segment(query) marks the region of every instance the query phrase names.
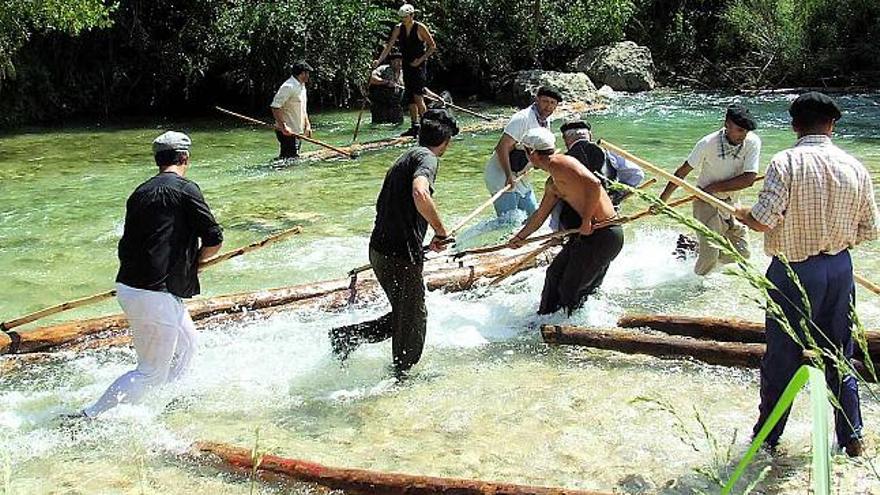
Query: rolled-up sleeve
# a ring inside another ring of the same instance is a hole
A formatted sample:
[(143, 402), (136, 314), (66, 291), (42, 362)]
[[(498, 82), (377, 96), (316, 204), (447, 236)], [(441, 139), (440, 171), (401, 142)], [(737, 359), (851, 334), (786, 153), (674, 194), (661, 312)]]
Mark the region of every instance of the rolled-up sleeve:
[(282, 108), (287, 101), (293, 94), (293, 88), (287, 84), (283, 84), (276, 93), (272, 101), (270, 106), (273, 108)]
[(764, 186), (758, 197), (756, 204), (751, 208), (751, 213), (755, 220), (773, 229), (783, 217), (789, 202), (789, 187), (786, 175), (781, 169), (782, 168), (778, 162), (772, 161), (768, 168), (764, 183)]
[(217, 223), (200, 190), (194, 183), (189, 183), (184, 191), (184, 200), (187, 219), (202, 242), (202, 246), (210, 247), (220, 245), (223, 240), (223, 234), (221, 226)]

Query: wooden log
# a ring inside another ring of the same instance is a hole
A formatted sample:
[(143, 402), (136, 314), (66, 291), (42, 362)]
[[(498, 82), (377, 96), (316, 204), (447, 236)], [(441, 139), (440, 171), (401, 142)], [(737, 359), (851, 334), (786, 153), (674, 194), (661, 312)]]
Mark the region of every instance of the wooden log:
[[(732, 318), (700, 317), (676, 315), (640, 315), (625, 315), (618, 320), (618, 326), (625, 328), (637, 328), (644, 327), (674, 335), (730, 342), (755, 343), (766, 343), (764, 322), (755, 322)], [(873, 362), (880, 363), (880, 331), (870, 330), (866, 334), (869, 353)], [(856, 359), (865, 359), (861, 351), (856, 345), (855, 354)]]
[[(260, 458), (255, 472), (262, 479), (274, 482), (297, 482), (314, 483), (335, 490), (358, 494), (396, 494), (407, 495), (430, 494), (480, 495), (604, 495), (594, 491), (534, 486), (466, 479), (425, 476), (347, 468), (335, 468), (308, 461), (281, 457), (267, 454)], [(253, 473), (254, 465), (251, 450), (220, 443), (196, 442), (191, 449), (196, 459), (210, 463), (224, 470), (246, 475)]]
[(662, 358), (674, 358), (691, 357), (710, 364), (755, 368), (759, 366), (764, 350), (764, 344), (755, 344), (709, 341), (666, 336), (651, 335), (627, 330), (609, 330), (563, 325), (542, 325), (541, 330), (543, 340), (548, 344), (579, 345), (634, 354), (645, 354)]
[[(232, 314), (281, 306), (297, 302), (317, 302), (319, 298), (330, 295), (339, 298), (349, 293), (349, 279), (337, 279), (328, 281), (193, 300), (187, 304), (194, 321), (221, 314)], [(104, 317), (73, 321), (39, 328), (21, 333), (11, 332), (4, 338), (0, 336), (0, 354), (21, 354), (54, 349), (97, 334), (112, 335), (111, 331), (120, 331), (128, 327), (124, 314), (116, 314)], [(426, 264), (425, 279), (429, 290), (443, 289), (449, 291), (467, 290), (481, 278), (496, 276), (508, 269), (530, 253), (526, 252), (510, 256), (495, 255), (473, 258), (466, 263), (454, 263), (439, 260), (435, 264)], [(374, 278), (365, 278), (358, 281), (358, 291), (371, 291), (379, 288)], [(525, 270), (544, 262), (543, 260), (534, 260), (520, 268)]]
[[(643, 354), (666, 359), (677, 359), (688, 357), (710, 364), (735, 367), (759, 368), (765, 349), (765, 344), (753, 343), (723, 342), (688, 338), (675, 336), (653, 335), (622, 329), (602, 329), (564, 325), (543, 325), (541, 329), (543, 341), (549, 344), (570, 345), (578, 345), (633, 354)], [(873, 380), (861, 361), (854, 360), (855, 368), (864, 380)]]

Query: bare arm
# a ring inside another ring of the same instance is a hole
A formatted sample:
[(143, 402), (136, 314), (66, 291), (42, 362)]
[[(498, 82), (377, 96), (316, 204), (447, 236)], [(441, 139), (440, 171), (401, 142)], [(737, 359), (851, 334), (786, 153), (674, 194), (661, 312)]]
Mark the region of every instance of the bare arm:
[(588, 171), (588, 181), (586, 186), (583, 190), (584, 194), (584, 199), (582, 208), (580, 214), (582, 221), (579, 232), (584, 235), (590, 235), (593, 230), (593, 219), (600, 202), (600, 197), (602, 193), (603, 189), (601, 182), (596, 176)]
[(431, 34), (425, 26), (420, 24), (419, 27), (419, 38), (427, 45), (427, 49), (424, 55), (415, 61), (414, 66), (420, 65), (426, 61), (432, 54), (436, 52), (436, 44)]
[(508, 134), (504, 133), (496, 145), (495, 152), (502, 170), (506, 177), (508, 186), (509, 185), (514, 183), (514, 176), (511, 168), (509, 156), (517, 142)]
[[(684, 161), (675, 172), (674, 175), (679, 178), (684, 179), (694, 168), (686, 161)], [(669, 181), (660, 196), (660, 199), (666, 202), (669, 197), (675, 190), (679, 186)]]
[(549, 216), (553, 209), (560, 199), (555, 186), (551, 178), (547, 178), (544, 191), (539, 207), (530, 217), (526, 223), (520, 230), (509, 242), (510, 246), (515, 248), (522, 246), (522, 241), (526, 239), (539, 228), (540, 228)]
[(751, 208), (747, 207), (741, 207), (736, 210), (735, 217), (752, 230), (759, 232), (768, 232), (772, 228), (763, 224), (755, 219), (751, 212)]
[(412, 188), (412, 192), (416, 208), (419, 213), (429, 224), (433, 229), (435, 233), (435, 237), (431, 243), (432, 247), (436, 252), (443, 248), (437, 244), (437, 240), (444, 240), (447, 236), (447, 232), (442, 222), (430, 192), (430, 185), (428, 179), (423, 176), (419, 176), (413, 179)]
[(204, 246), (200, 249), (199, 256), (199, 262), (204, 262), (204, 261), (213, 257), (217, 255), (221, 249), (222, 243), (214, 246)]
[(285, 135), (289, 135), (293, 134), (293, 132), (284, 120), (283, 114), (280, 108), (271, 107), (272, 114), (275, 120), (275, 127)]
[(391, 49), (394, 44), (397, 40), (399, 35), (399, 25), (393, 28), (391, 35), (378, 59), (374, 61), (373, 68), (377, 67), (384, 61)]
[(748, 188), (754, 183), (757, 178), (757, 173), (753, 172), (746, 172), (735, 177), (714, 183), (702, 188), (711, 194), (732, 191), (736, 191)]

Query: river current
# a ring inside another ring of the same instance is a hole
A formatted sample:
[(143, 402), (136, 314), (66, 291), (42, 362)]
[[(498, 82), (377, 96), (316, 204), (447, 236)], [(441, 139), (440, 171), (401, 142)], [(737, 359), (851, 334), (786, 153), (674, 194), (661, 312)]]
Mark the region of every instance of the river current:
[[(124, 406), (76, 429), (61, 428), (56, 417), (94, 401), (111, 381), (134, 364), (133, 350), (124, 348), (80, 352), (65, 359), (0, 376), (0, 492), (5, 493), (248, 493), (249, 483), (179, 457), (195, 439), (253, 446), (272, 453), (340, 466), (628, 493), (717, 493), (712, 473), (727, 473), (746, 449), (758, 405), (757, 372), (580, 348), (552, 348), (541, 343), (539, 325), (566, 322), (610, 327), (627, 312), (763, 318), (747, 283), (718, 271), (703, 279), (692, 274), (693, 260), (676, 260), (671, 253), (681, 227), (662, 217), (650, 217), (626, 226), (626, 244), (598, 294), (570, 318), (535, 316), (544, 269), (525, 271), (493, 289), (451, 294), (429, 293), (428, 346), (413, 378), (399, 384), (389, 375), (390, 343), (362, 347), (344, 368), (330, 355), (327, 329), (381, 314), (383, 305), (360, 305), (332, 314), (313, 309), (211, 324), (203, 331), (192, 375), (135, 406)], [(168, 128), (190, 133), (194, 143), (190, 178), (197, 181), (226, 231), (225, 248), (236, 247), (299, 224), (303, 235), (204, 272), (202, 297), (344, 277), (348, 269), (363, 263), (383, 173), (403, 148), (364, 153), (358, 160), (312, 161), (281, 168), (271, 163), (277, 147), (273, 134), (226, 119), (184, 122), (143, 122), (127, 127), (75, 127), (0, 135), (0, 319), (5, 320), (48, 305), (111, 288), (117, 266), (116, 249), (128, 194), (154, 172), (149, 141)], [(790, 95), (746, 97), (699, 93), (658, 92), (613, 100), (607, 109), (589, 117), (595, 134), (673, 171), (700, 137), (720, 127), (725, 106), (735, 100), (749, 105), (758, 118), (763, 170), (772, 155), (795, 142), (785, 114)], [(498, 132), (460, 135), (441, 162), (435, 197), (448, 225), (456, 222), (487, 197), (481, 174)], [(753, 479), (766, 465), (772, 468), (757, 488), (758, 493), (805, 493), (810, 481), (810, 421), (806, 394), (797, 401), (782, 443), (787, 455), (774, 459), (761, 455), (748, 473)], [(877, 182), (880, 166), (880, 95), (839, 96), (844, 113), (835, 141), (866, 164)], [(868, 455), (856, 461), (837, 456), (833, 465), (835, 493), (879, 493), (880, 479), (871, 469), (880, 440), (880, 403), (863, 393)], [(316, 136), (342, 146), (350, 141), (356, 112), (336, 112), (313, 115)], [(876, 282), (880, 275), (880, 242), (857, 247), (853, 256), (858, 271)], [(465, 236), (485, 243), (502, 238), (513, 226), (498, 225), (486, 211)], [(880, 299), (862, 289), (856, 304), (865, 327), (880, 329)], [(69, 319), (119, 311), (112, 301), (64, 315)], [(751, 234), (753, 264), (762, 270), (769, 264), (759, 235)], [(400, 130), (366, 126), (360, 140), (384, 137)], [(314, 488), (265, 486), (262, 492), (311, 493)], [(645, 207), (635, 198), (624, 207), (627, 214)], [(487, 113), (509, 114), (513, 109), (488, 106)], [(753, 201), (757, 189), (744, 194), (744, 203)]]

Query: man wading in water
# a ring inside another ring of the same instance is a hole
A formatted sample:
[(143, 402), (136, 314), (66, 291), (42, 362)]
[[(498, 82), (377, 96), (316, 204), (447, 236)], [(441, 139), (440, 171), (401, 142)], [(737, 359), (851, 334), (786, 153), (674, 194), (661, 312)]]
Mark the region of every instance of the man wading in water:
[(549, 267), (547, 271), (538, 314), (551, 314), (563, 308), (570, 314), (581, 306), (587, 296), (595, 292), (601, 284), (609, 265), (622, 249), (624, 239), (622, 227), (614, 225), (594, 230), (594, 225), (614, 218), (616, 214), (611, 200), (597, 177), (573, 157), (555, 153), (555, 137), (549, 129), (537, 128), (528, 131), (521, 141), (530, 162), (537, 168), (548, 172), (551, 177), (547, 180), (543, 197), (537, 211), (529, 218), (524, 226), (508, 243), (513, 248), (521, 247), (524, 240), (542, 225), (559, 202), (564, 201), (585, 220), (579, 224), (579, 233), (571, 237)]
[[(835, 124), (841, 117), (840, 109), (832, 99), (822, 93), (810, 92), (799, 96), (790, 106), (791, 125), (798, 138), (795, 146), (777, 153), (770, 162), (763, 188), (754, 207), (737, 209), (737, 217), (749, 227), (764, 234), (764, 250), (773, 259), (765, 275), (776, 287), (768, 293), (781, 307), (790, 327), (798, 338), (793, 338), (770, 313), (766, 318), (766, 349), (760, 368), (760, 416), (754, 428), (755, 435), (759, 432), (791, 379), (802, 364), (806, 338), (803, 328), (804, 315), (812, 320), (809, 330), (817, 346), (834, 356), (851, 362), (854, 348), (852, 310), (855, 299), (855, 289), (850, 247), (878, 238), (880, 223), (870, 174), (863, 164), (833, 144), (831, 138)], [(835, 422), (838, 445), (850, 456), (860, 456), (863, 448), (861, 441), (863, 427), (856, 377), (846, 372), (841, 376), (837, 365), (825, 356), (825, 374), (828, 386), (839, 405), (835, 410)], [(777, 446), (788, 418), (787, 410), (764, 441), (771, 450)], [(791, 279), (782, 259), (787, 259), (799, 281)], [(803, 303), (802, 290), (809, 303)]]
[(389, 53), (396, 42), (398, 41), (403, 58), (404, 101), (408, 103), (411, 117), (411, 128), (400, 136), (417, 136), (419, 129), (419, 117), (425, 113), (426, 109), (424, 98), (427, 75), (426, 68), (426, 61), (436, 50), (436, 44), (430, 32), (424, 24), (414, 21), (415, 8), (409, 4), (403, 4), (398, 12), (402, 22), (395, 26), (387, 43), (378, 59), (374, 61), (373, 68), (377, 68)]
[[(705, 136), (696, 144), (688, 158), (675, 172), (676, 177), (684, 178), (695, 168), (699, 169), (698, 186), (705, 191), (730, 204), (736, 203), (738, 191), (749, 188), (755, 181), (758, 175), (761, 140), (754, 132), (756, 124), (748, 109), (738, 104), (732, 104), (727, 109), (723, 128)], [(700, 200), (693, 202), (693, 216), (707, 227), (727, 238), (743, 257), (749, 258), (747, 228), (732, 216)], [(728, 263), (733, 261), (723, 254), (704, 236), (699, 237), (699, 255), (693, 270), (698, 275), (706, 275), (719, 263)], [(666, 202), (678, 186), (669, 182), (659, 197)], [(687, 245), (687, 239), (679, 239), (679, 247)]]
[(199, 294), (198, 264), (219, 252), (223, 237), (221, 228), (216, 222), (197, 184), (185, 178), (189, 165), (190, 138), (186, 134), (170, 131), (153, 140), (153, 148), (159, 174), (140, 185), (127, 200), (124, 232), (118, 247), (120, 266), (116, 281), (117, 297), (132, 330), (134, 347), (137, 354), (137, 367), (118, 378), (96, 403), (73, 417), (94, 417), (122, 403), (137, 403), (151, 387), (175, 380), (186, 371), (195, 351), (196, 334), (192, 320), (182, 300)]
[(419, 146), (412, 148), (399, 157), (386, 175), (376, 205), (377, 214), (370, 241), (369, 258), (374, 272), (391, 305), (391, 312), (376, 320), (334, 329), (330, 331), (331, 347), (342, 361), (362, 342), (376, 343), (392, 338), (393, 366), (398, 375), (404, 373), (420, 360), (425, 340), (427, 316), (423, 275), (423, 243), (429, 223), (435, 234), (429, 246), (434, 251), (442, 251), (447, 234), (432, 196), (440, 158), (448, 148), (452, 136), (457, 135), (459, 131), (456, 121), (443, 109), (429, 111), (424, 114), (419, 135)]

